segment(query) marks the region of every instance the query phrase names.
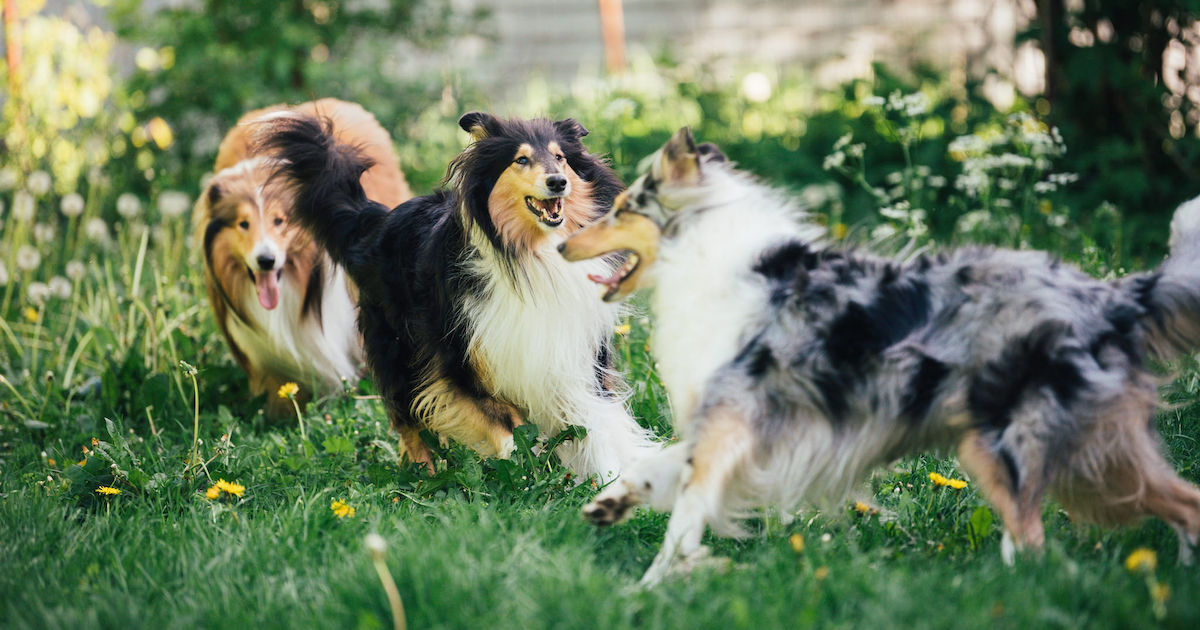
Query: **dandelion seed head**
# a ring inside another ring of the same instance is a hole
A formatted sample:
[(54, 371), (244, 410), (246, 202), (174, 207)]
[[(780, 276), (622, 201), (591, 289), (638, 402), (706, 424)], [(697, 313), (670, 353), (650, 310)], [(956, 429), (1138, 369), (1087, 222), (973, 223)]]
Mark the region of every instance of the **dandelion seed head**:
[(127, 220), (131, 220), (139, 215), (141, 211), (141, 202), (139, 198), (132, 193), (123, 193), (117, 198), (116, 207), (118, 213)]
[(26, 190), (21, 190), (14, 193), (12, 205), (12, 214), (13, 218), (19, 221), (31, 221), (36, 213), (35, 197)]
[(70, 193), (62, 198), (60, 205), (60, 210), (65, 217), (72, 218), (77, 217), (81, 215), (85, 207), (85, 201), (81, 194), (75, 193)]
[(84, 229), (85, 235), (91, 242), (102, 244), (107, 243), (109, 239), (109, 233), (107, 223), (103, 220), (99, 218), (91, 218), (86, 224)]
[(30, 192), (39, 197), (45, 195), (50, 191), (52, 184), (51, 176), (46, 171), (40, 170), (31, 172), (28, 178), (26, 184)]
[(748, 101), (758, 103), (766, 102), (771, 97), (772, 91), (772, 87), (770, 79), (764, 74), (760, 72), (750, 72), (743, 79), (741, 86), (741, 92)]
[(81, 261), (73, 260), (67, 263), (65, 267), (66, 276), (73, 281), (78, 282), (83, 278), (86, 272), (86, 267)]
[(191, 204), (190, 196), (181, 191), (169, 190), (171, 191), (165, 191), (158, 197), (158, 208), (161, 214), (165, 217), (174, 218), (183, 215), (188, 209)]
[(48, 282), (48, 287), (51, 295), (60, 299), (66, 299), (70, 297), (72, 290), (72, 284), (66, 277), (60, 276), (53, 276)]
[(16, 263), (18, 268), (24, 271), (34, 271), (40, 264), (42, 259), (39, 251), (34, 247), (30, 245), (21, 245), (17, 252)]
[(11, 167), (6, 167), (0, 170), (0, 191), (6, 191), (14, 189), (17, 185), (19, 181), (19, 174), (15, 168)]
[(56, 232), (54, 228), (51, 224), (43, 223), (34, 223), (33, 230), (32, 229), (35, 242), (42, 244), (46, 243), (54, 239)]
[(366, 535), (364, 539), (364, 545), (373, 556), (380, 557), (387, 552), (387, 542), (383, 537), (376, 533), (373, 532)]

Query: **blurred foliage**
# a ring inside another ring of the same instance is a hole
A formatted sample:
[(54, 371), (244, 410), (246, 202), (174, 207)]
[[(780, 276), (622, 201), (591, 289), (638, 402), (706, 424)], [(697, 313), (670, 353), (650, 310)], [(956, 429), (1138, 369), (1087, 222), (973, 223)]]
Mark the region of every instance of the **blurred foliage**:
[(219, 142), (229, 127), (246, 111), (279, 103), (297, 103), (328, 96), (359, 102), (382, 121), (405, 120), (438, 97), (449, 79), (400, 80), (405, 52), (435, 46), (475, 23), (483, 13), (455, 14), (447, 0), (286, 0), (282, 2), (246, 2), (210, 0), (144, 8), (142, 0), (115, 0), (109, 15), (122, 39), (142, 45), (135, 58), (136, 67), (125, 88), (138, 120), (160, 117), (172, 126), (178, 144), (154, 165), (191, 187), (210, 168)]
[(1081, 207), (1098, 208), (1107, 201), (1126, 211), (1127, 230), (1133, 251), (1161, 251), (1164, 239), (1161, 227), (1177, 204), (1200, 193), (1200, 71), (1200, 34), (1196, 29), (1200, 0), (1157, 0), (1138, 2), (1119, 0), (1082, 0), (1071, 2), (1041, 0), (1030, 28), (1018, 40), (1035, 40), (1046, 57), (1046, 95), (1037, 107), (1050, 123), (1058, 126), (1071, 152), (1064, 158), (1067, 167), (1083, 176), (1075, 194)]

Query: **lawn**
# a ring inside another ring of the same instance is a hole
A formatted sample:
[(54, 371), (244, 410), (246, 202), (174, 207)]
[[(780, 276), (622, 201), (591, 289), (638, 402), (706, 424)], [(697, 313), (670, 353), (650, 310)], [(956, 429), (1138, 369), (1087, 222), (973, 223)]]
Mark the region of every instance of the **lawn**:
[[(93, 266), (72, 296), (3, 324), (10, 367), (27, 366), (20, 384), (4, 379), (0, 488), (1, 626), (12, 628), (160, 627), (388, 627), (392, 622), (384, 591), (363, 543), (375, 531), (387, 541), (386, 562), (402, 596), (409, 627), (599, 628), (881, 627), (1198, 627), (1200, 583), (1196, 570), (1175, 565), (1176, 537), (1159, 521), (1114, 531), (1075, 526), (1053, 503), (1046, 506), (1048, 544), (1044, 557), (1022, 557), (1011, 569), (1000, 562), (998, 525), (972, 484), (961, 490), (931, 484), (929, 472), (962, 479), (953, 459), (919, 457), (882, 470), (860, 489), (863, 512), (849, 504), (802, 512), (787, 523), (776, 514), (754, 524), (748, 539), (707, 541), (731, 563), (640, 591), (635, 585), (662, 540), (666, 516), (645, 512), (618, 526), (598, 531), (583, 521), (579, 509), (595, 491), (594, 482), (573, 480), (555, 460), (530, 448), (536, 437), (521, 432), (513, 460), (482, 460), (461, 446), (442, 451), (446, 466), (431, 478), (399, 463), (384, 413), (367, 384), (302, 410), (309, 440), (302, 442), (296, 418), (268, 422), (256, 410), (213, 332), (194, 270), (179, 265), (169, 246), (147, 254), (144, 242), (130, 237), (128, 252), (115, 243), (105, 263)], [(1191, 365), (1163, 389), (1176, 404), (1157, 419), (1177, 466), (1193, 482), (1200, 476), (1200, 406), (1193, 403), (1199, 373)], [(617, 340), (638, 415), (665, 435), (667, 411), (646, 347), (650, 323), (635, 314)], [(1157, 552), (1157, 569), (1148, 574), (1126, 571), (1125, 558), (1141, 546)], [(70, 370), (99, 375), (66, 392), (52, 384)], [(241, 486), (240, 494), (205, 495), (220, 479)], [(120, 494), (100, 494), (99, 486), (117, 488)], [(198, 361), (195, 373), (179, 357)]]

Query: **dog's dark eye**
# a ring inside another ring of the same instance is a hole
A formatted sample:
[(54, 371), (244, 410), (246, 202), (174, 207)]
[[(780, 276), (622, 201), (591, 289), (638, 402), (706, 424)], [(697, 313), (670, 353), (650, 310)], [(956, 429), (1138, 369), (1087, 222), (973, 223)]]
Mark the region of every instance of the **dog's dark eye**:
[(284, 220), (280, 217), (276, 217), (274, 220), (274, 225), (278, 226), (282, 224), (283, 224)]
[(245, 230), (249, 229), (249, 222), (247, 221), (242, 221), (238, 224), (240, 228)]
[(557, 161), (561, 161), (565, 159), (564, 156), (560, 154), (555, 156)]
[(531, 161), (526, 157), (523, 156), (516, 158), (515, 163), (523, 166), (528, 165)]

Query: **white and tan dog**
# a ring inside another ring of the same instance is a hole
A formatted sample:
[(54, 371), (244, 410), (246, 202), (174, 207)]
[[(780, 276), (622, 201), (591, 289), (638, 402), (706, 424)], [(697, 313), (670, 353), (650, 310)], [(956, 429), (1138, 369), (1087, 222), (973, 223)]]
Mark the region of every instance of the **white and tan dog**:
[(391, 207), (412, 197), (388, 134), (362, 106), (333, 99), (324, 99), (292, 107), (276, 106), (249, 112), (224, 137), (215, 164), (215, 174), (196, 203), (194, 212), (197, 240), (204, 254), (206, 284), (216, 319), (236, 360), (248, 376), (253, 395), (267, 394), (268, 411), (276, 413), (289, 411), (291, 403), (274, 395), (283, 382), (298, 382), (301, 400), (336, 390), (344, 380), (356, 377), (364, 355), (356, 326), (356, 296), (341, 266), (335, 265), (304, 229), (289, 223), (291, 198), (286, 195), (268, 195), (263, 192), (275, 167), (273, 156), (253, 150), (253, 138), (261, 123), (289, 111), (330, 118), (339, 140), (359, 147), (375, 163), (360, 178), (367, 195)]

